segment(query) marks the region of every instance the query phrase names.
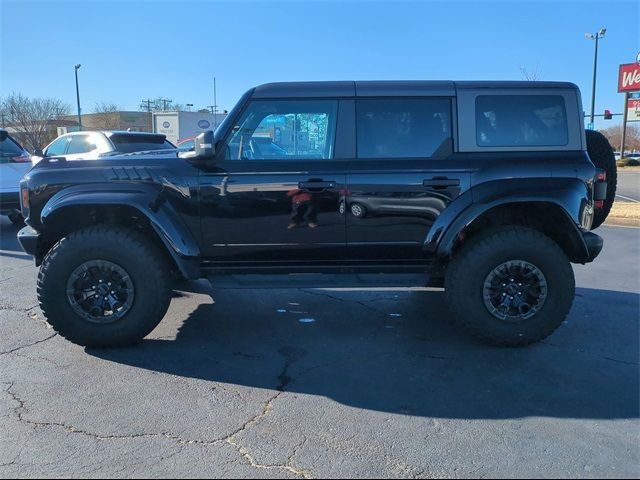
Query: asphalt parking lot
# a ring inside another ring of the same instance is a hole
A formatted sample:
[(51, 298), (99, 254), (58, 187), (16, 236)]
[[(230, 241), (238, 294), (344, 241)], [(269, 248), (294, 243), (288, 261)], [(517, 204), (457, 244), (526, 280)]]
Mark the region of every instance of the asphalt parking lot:
[(618, 171), (618, 180), (616, 192), (618, 201), (623, 201), (640, 202), (640, 171), (631, 171), (627, 172), (623, 171)]
[(592, 265), (575, 267), (578, 288), (574, 306), (565, 325), (544, 342), (525, 349), (490, 348), (477, 343), (451, 322), (440, 291), (417, 289), (370, 291), (305, 290), (211, 290), (204, 281), (180, 284), (165, 320), (139, 347), (120, 350), (91, 350), (70, 344), (47, 327), (35, 299), (36, 268), (15, 242), (16, 230), (3, 218), (0, 222), (0, 372), (0, 477), (176, 477), (193, 476), (272, 477), (556, 477), (638, 477), (640, 473), (639, 317), (640, 313), (640, 228), (602, 227), (599, 232), (605, 239), (605, 251)]

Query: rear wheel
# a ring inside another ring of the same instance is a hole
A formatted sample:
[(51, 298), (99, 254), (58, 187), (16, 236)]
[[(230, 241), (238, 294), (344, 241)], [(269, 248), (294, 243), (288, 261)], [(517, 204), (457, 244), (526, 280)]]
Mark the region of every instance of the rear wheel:
[(140, 340), (155, 328), (165, 314), (171, 300), (171, 283), (169, 270), (161, 254), (151, 242), (137, 232), (115, 226), (111, 227), (92, 227), (75, 232), (59, 241), (44, 258), (38, 277), (38, 298), (42, 310), (49, 324), (64, 337), (78, 345), (98, 347), (117, 347), (131, 344)]
[(455, 320), (467, 327), (471, 333), (486, 343), (505, 346), (523, 346), (540, 340), (548, 336), (563, 322), (571, 307), (575, 291), (573, 271), (567, 257), (555, 242), (538, 231), (522, 227), (512, 226), (491, 229), (473, 238), (457, 252), (447, 269), (445, 280), (446, 297)]
[(606, 171), (607, 193), (603, 208), (599, 209), (595, 211), (592, 229), (599, 227), (606, 219), (612, 207), (615, 197), (617, 182), (617, 169), (614, 152), (606, 137), (602, 133), (592, 130), (586, 130), (587, 149), (588, 155), (595, 166)]

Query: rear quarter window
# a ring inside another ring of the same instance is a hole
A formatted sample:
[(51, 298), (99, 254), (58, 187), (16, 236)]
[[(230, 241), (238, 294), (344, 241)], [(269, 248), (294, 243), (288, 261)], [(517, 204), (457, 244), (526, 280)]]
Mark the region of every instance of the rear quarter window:
[(476, 99), (475, 107), (476, 111), (476, 142), (479, 147), (564, 146), (568, 144), (568, 133), (567, 116), (564, 98), (559, 95), (478, 95)]

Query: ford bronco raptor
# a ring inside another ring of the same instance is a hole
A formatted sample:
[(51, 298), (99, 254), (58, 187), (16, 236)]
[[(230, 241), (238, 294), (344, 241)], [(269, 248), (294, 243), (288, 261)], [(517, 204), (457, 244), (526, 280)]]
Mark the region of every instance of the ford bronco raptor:
[(28, 225), (17, 234), (21, 245), (40, 267), (37, 284), (38, 301), (47, 320), (63, 337), (83, 346), (113, 347), (135, 343), (152, 331), (163, 318), (171, 300), (172, 281), (178, 274), (188, 279), (209, 278), (214, 288), (442, 286), (453, 317), (482, 340), (495, 345), (522, 346), (545, 338), (561, 324), (572, 306), (575, 286), (571, 263), (591, 263), (603, 247), (602, 239), (591, 231), (604, 220), (615, 194), (615, 163), (609, 142), (597, 132), (585, 132), (580, 93), (575, 84), (550, 82), (348, 81), (265, 84), (247, 91), (216, 131), (198, 136), (194, 151), (160, 151), (123, 155), (88, 161), (49, 157), (37, 164), (21, 181), (21, 209)]

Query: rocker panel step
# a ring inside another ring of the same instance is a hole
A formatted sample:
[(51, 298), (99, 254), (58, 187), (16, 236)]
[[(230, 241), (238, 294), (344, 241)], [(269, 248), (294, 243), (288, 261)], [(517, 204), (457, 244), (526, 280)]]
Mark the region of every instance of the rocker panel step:
[(405, 273), (401, 274), (393, 273), (369, 273), (329, 274), (307, 273), (295, 273), (291, 274), (250, 274), (210, 275), (208, 279), (212, 287), (217, 289), (224, 288), (236, 289), (249, 288), (344, 288), (360, 287), (364, 288), (379, 287), (407, 287), (426, 286), (429, 282), (429, 275), (425, 273)]

